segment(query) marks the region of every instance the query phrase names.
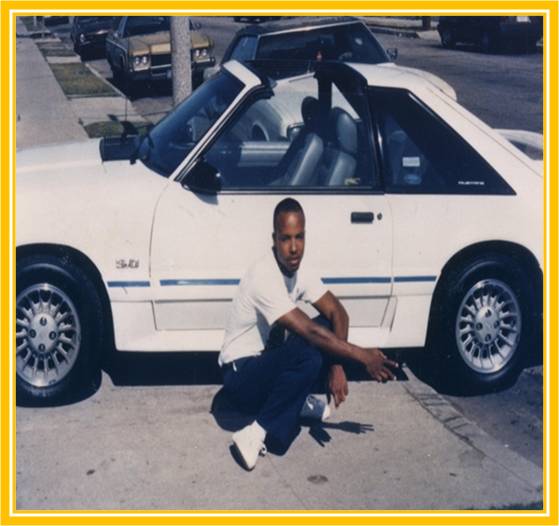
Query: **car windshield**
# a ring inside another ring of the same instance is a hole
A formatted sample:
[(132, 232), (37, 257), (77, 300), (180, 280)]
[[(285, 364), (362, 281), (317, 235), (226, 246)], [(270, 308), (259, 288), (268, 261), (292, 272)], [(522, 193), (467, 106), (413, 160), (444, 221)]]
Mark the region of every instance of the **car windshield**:
[(353, 23), (309, 30), (302, 32), (289, 32), (261, 37), (256, 55), (256, 59), (279, 60), (289, 56), (289, 60), (306, 61), (337, 60), (360, 63), (382, 63), (388, 61), (386, 53), (367, 28), (362, 23)]
[(126, 26), (126, 32), (128, 36), (153, 33), (161, 31), (170, 31), (170, 26), (169, 17), (163, 16), (133, 16), (128, 18)]
[(195, 145), (226, 110), (242, 90), (243, 84), (226, 70), (222, 71), (205, 82), (184, 101), (161, 121), (143, 138), (138, 151), (138, 158), (149, 168), (168, 178), (185, 158)]

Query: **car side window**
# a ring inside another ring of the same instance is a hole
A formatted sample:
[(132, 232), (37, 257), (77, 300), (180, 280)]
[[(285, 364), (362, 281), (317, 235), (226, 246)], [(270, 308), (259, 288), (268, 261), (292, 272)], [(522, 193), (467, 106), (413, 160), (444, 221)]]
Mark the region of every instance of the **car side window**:
[(239, 39), (236, 44), (229, 58), (231, 60), (236, 60), (240, 62), (253, 59), (256, 46), (257, 40), (256, 36), (244, 36)]
[(495, 194), (510, 195), (515, 193), (493, 168), (465, 141), (458, 134), (435, 115), (408, 91), (399, 89), (370, 89), (372, 108), (377, 120), (381, 137), (386, 192), (398, 193), (439, 194)]
[(373, 174), (371, 168), (367, 127), (349, 101), (334, 87), (330, 97), (319, 96), (316, 80), (310, 77), (276, 86), (275, 91), (246, 104), (205, 153), (205, 159), (220, 173), (223, 190), (254, 189), (280, 190), (311, 188), (318, 191), (348, 192), (361, 188), (370, 188)]

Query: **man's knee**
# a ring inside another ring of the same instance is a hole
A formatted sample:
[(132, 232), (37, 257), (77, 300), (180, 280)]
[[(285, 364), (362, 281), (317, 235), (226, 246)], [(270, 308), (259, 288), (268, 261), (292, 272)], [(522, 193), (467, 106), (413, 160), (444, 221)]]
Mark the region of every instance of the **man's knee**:
[(323, 363), (323, 357), (321, 351), (302, 338), (298, 338), (294, 339), (289, 339), (281, 350), (283, 354), (284, 363), (287, 363), (290, 368), (294, 367), (298, 369), (306, 372), (309, 376), (313, 376), (315, 371), (320, 371)]

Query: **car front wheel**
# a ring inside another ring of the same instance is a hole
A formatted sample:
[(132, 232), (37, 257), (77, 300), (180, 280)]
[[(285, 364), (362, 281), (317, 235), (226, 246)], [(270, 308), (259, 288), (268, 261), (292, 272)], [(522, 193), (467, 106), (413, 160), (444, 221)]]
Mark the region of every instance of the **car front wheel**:
[(38, 257), (25, 257), (17, 262), (16, 331), (15, 366), (18, 403), (49, 404), (58, 403), (96, 387), (99, 374), (99, 354), (102, 337), (102, 307), (97, 293), (89, 278), (76, 266), (62, 259), (50, 256)]
[(437, 360), (442, 366), (439, 371), (439, 379), (442, 384), (460, 390), (485, 390), (506, 385), (516, 378), (529, 351), (534, 350), (537, 341), (535, 328), (537, 307), (535, 289), (528, 275), (524, 274), (522, 267), (514, 258), (498, 254), (474, 259), (460, 269), (448, 275), (441, 284), (442, 291), (438, 298), (437, 314), (430, 340)]

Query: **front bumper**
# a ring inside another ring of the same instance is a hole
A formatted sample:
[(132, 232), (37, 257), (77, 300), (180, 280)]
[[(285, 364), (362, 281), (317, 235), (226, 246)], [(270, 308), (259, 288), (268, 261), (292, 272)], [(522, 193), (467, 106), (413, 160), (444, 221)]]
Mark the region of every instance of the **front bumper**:
[[(133, 70), (129, 71), (129, 77), (135, 81), (145, 81), (170, 80), (172, 77), (172, 68), (170, 62), (169, 64), (153, 65), (149, 68), (144, 70)], [(203, 60), (191, 61), (191, 69), (193, 73), (199, 73), (205, 69), (215, 65), (215, 57), (211, 56)]]
[(78, 45), (83, 48), (98, 49), (100, 50), (105, 48), (105, 44), (107, 32), (99, 34), (95, 33), (89, 34), (85, 34), (85, 39), (83, 42), (78, 40)]

